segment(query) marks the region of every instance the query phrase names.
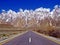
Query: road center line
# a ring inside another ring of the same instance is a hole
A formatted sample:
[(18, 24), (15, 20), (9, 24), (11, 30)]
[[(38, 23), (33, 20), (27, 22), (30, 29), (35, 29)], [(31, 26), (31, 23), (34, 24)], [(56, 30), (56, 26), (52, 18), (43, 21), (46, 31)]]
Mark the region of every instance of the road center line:
[(29, 38), (29, 42), (30, 44), (32, 40), (30, 36)]

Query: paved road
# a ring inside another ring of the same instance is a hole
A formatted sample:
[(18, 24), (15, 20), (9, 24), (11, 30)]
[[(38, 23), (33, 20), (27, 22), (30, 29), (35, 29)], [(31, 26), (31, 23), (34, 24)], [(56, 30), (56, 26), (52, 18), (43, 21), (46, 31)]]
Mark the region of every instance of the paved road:
[(22, 35), (17, 37), (10, 41), (2, 45), (60, 45), (60, 44), (58, 44), (54, 42), (53, 42), (50, 40), (49, 40), (46, 38), (36, 34), (34, 32), (30, 31)]

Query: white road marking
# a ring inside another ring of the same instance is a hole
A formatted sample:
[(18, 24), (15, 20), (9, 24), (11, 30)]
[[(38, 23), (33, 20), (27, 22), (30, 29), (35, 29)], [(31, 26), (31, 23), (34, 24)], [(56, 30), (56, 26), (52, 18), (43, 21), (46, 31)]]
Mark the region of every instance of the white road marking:
[(32, 40), (30, 36), (29, 38), (29, 42), (30, 44)]

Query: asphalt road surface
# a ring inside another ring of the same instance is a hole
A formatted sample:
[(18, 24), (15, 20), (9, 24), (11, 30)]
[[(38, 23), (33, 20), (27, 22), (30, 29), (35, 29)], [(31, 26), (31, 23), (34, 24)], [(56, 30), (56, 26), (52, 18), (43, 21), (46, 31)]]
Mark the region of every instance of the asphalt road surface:
[(15, 38), (12, 40), (11, 40), (8, 42), (2, 45), (60, 45), (60, 44), (58, 44), (50, 40), (49, 40), (46, 38), (36, 34), (34, 32), (30, 31), (28, 31), (28, 32)]

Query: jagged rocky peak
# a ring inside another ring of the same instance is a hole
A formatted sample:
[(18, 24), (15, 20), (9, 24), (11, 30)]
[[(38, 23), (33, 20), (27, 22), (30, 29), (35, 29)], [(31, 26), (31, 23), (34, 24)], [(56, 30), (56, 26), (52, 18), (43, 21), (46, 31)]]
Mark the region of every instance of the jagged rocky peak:
[[(49, 19), (49, 18), (58, 20), (60, 16), (60, 6), (58, 5), (57, 4), (51, 12), (51, 9), (49, 8), (45, 8), (41, 7), (34, 10), (30, 10), (24, 9), (26, 10), (21, 9), (20, 8), (18, 12), (16, 12), (12, 10), (11, 9), (7, 11), (3, 10), (2, 9), (2, 13), (0, 13), (0, 22), (3, 22), (12, 24), (16, 25), (15, 24), (19, 23), (23, 21), (26, 22), (26, 25), (29, 20), (31, 21), (32, 20), (36, 20), (36, 22), (41, 21), (39, 20)], [(20, 21), (20, 22), (19, 22), (19, 21)]]

